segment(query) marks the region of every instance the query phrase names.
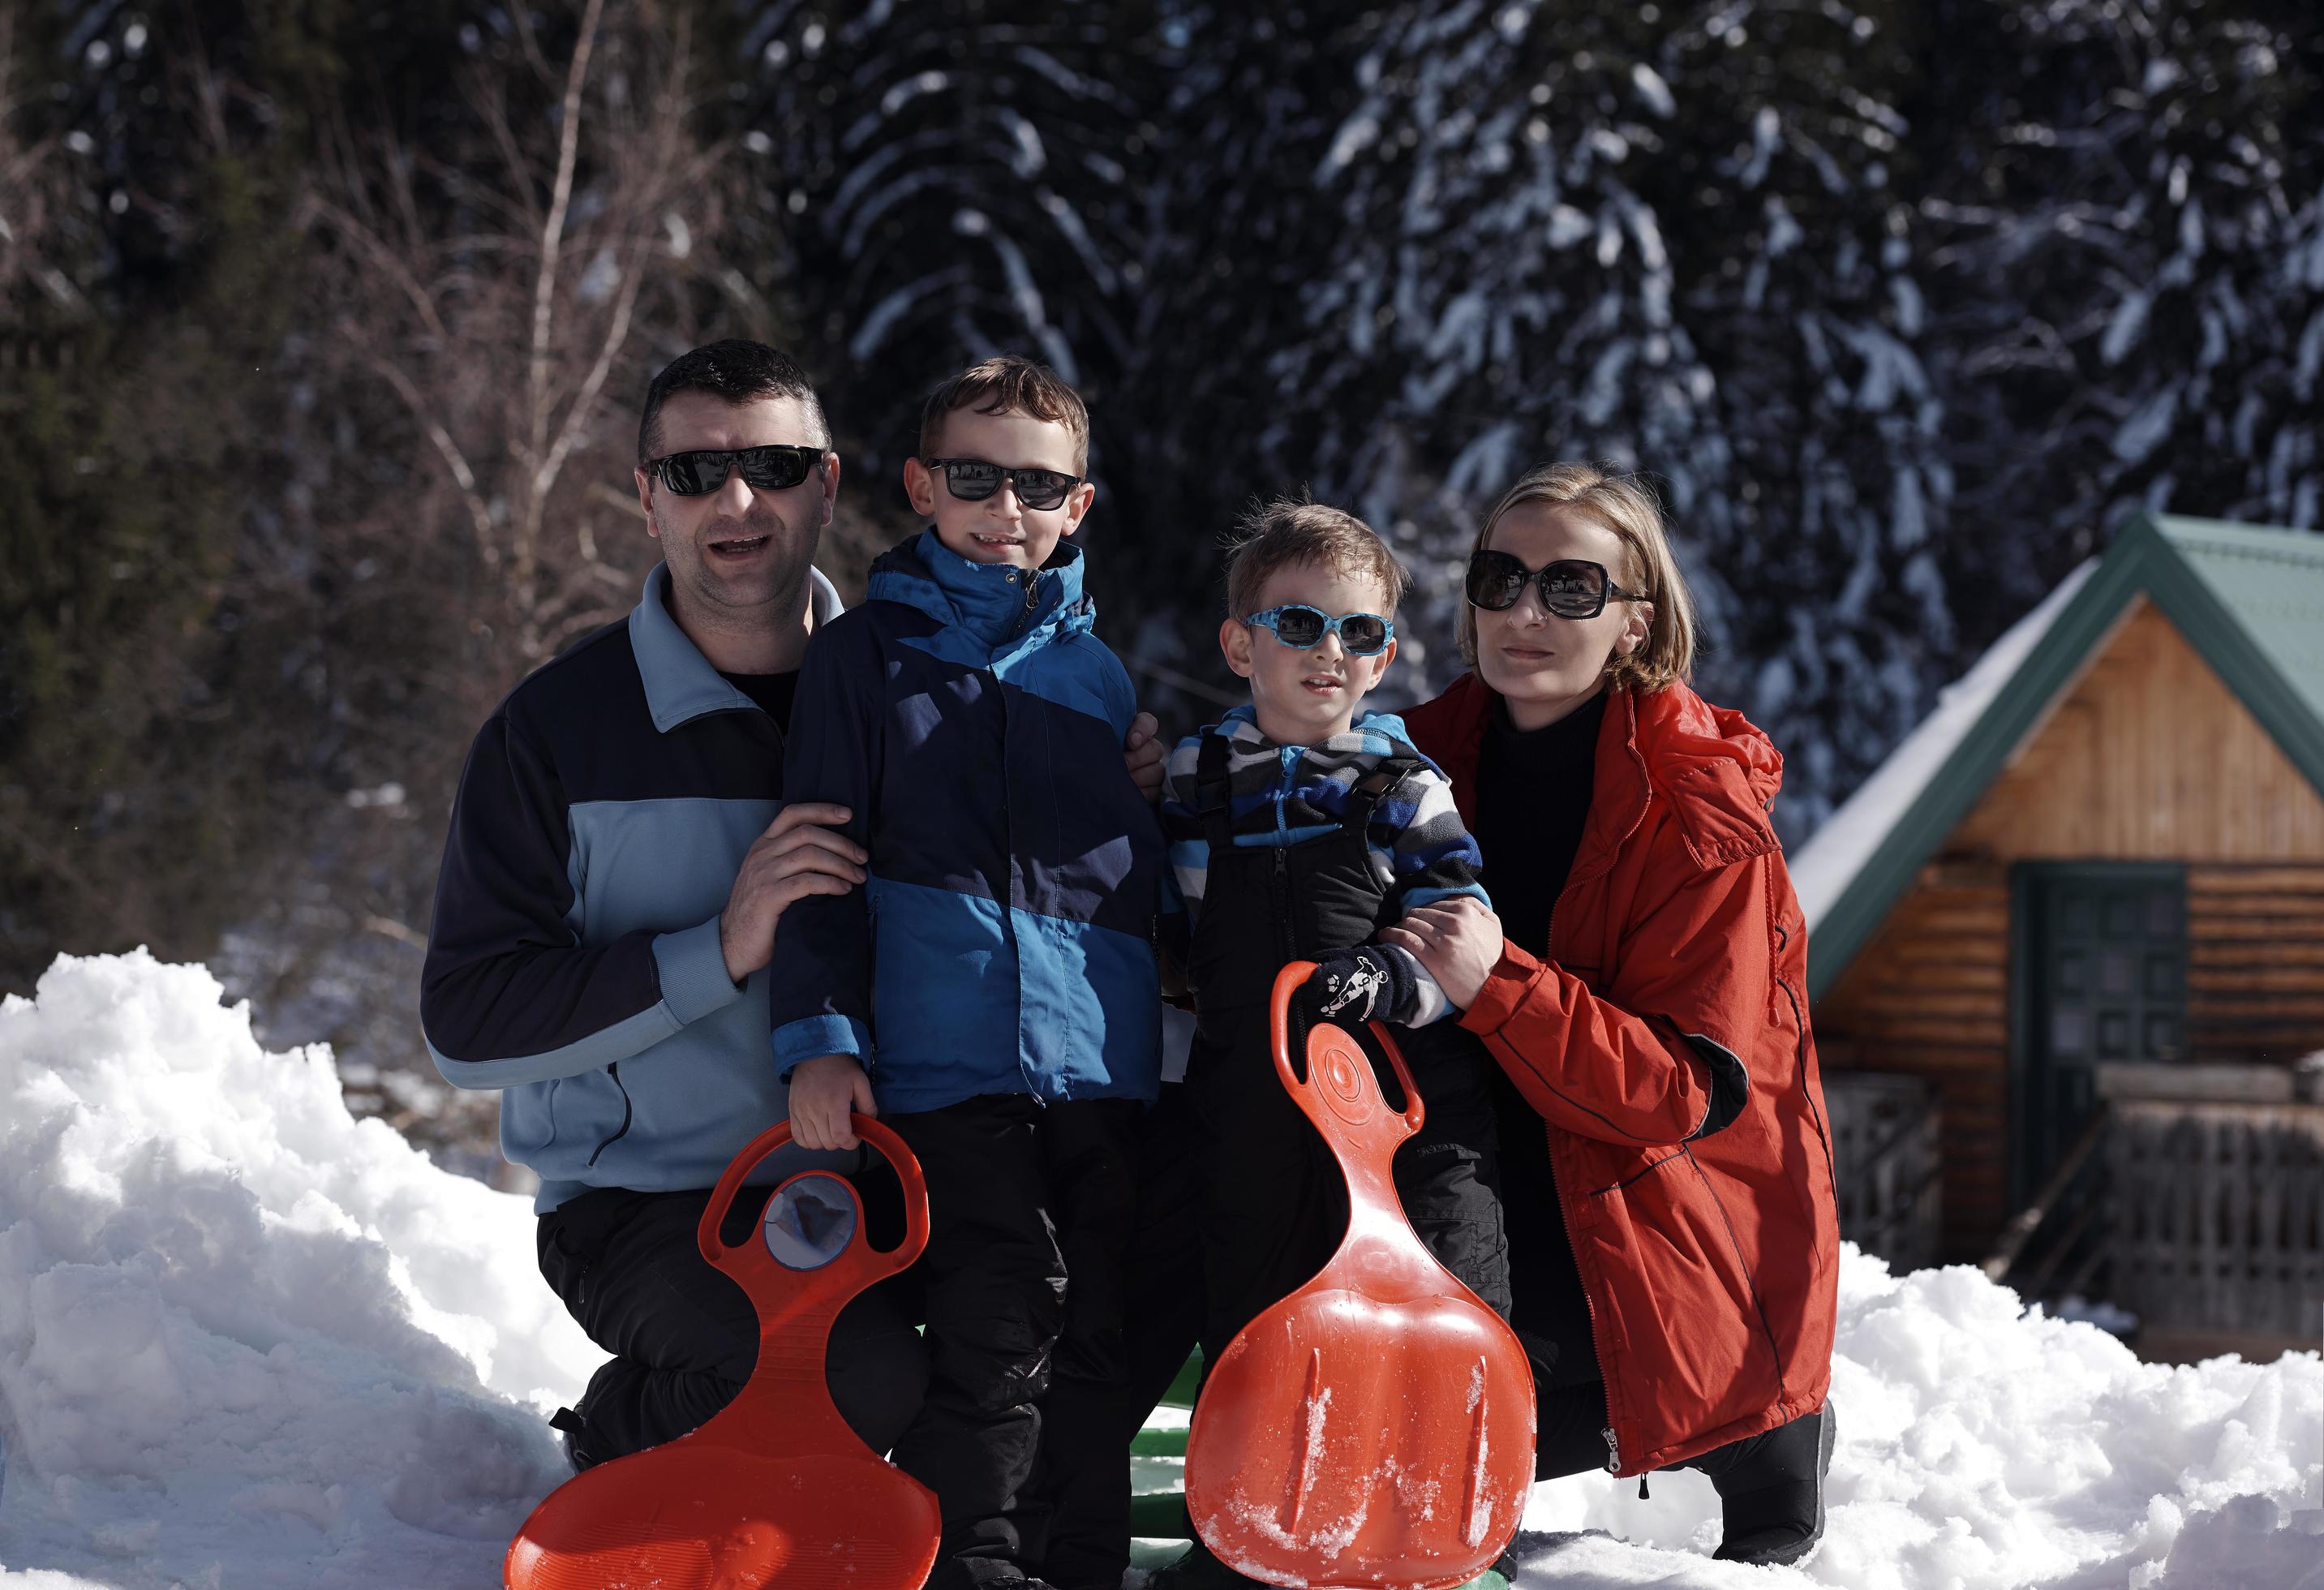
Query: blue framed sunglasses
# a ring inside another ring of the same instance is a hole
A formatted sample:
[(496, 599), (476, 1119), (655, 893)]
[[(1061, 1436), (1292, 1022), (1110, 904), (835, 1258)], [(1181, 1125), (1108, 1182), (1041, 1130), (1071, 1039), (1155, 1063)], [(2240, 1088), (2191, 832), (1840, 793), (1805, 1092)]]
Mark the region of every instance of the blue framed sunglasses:
[(1302, 650), (1318, 646), (1326, 635), (1337, 632), (1343, 650), (1351, 656), (1366, 657), (1380, 654), (1394, 639), (1393, 620), (1372, 613), (1353, 613), (1333, 616), (1305, 603), (1281, 605), (1252, 614), (1243, 622), (1270, 630), (1280, 643)]

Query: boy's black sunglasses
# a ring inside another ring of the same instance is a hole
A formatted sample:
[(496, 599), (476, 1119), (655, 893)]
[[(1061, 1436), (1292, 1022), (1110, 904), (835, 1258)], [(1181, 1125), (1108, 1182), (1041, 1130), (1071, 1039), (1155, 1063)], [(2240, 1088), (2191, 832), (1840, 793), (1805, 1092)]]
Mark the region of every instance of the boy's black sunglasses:
[(779, 444), (733, 449), (717, 449), (680, 452), (649, 461), (645, 467), (650, 476), (658, 476), (668, 490), (678, 495), (701, 495), (717, 491), (736, 468), (745, 483), (755, 490), (781, 490), (800, 485), (818, 467), (826, 450), (810, 446)]
[(995, 494), (1005, 478), (1011, 485), (1020, 504), (1029, 510), (1049, 510), (1059, 507), (1085, 477), (1039, 468), (1009, 468), (983, 460), (969, 458), (933, 458), (921, 461), (929, 471), (943, 470), (952, 496), (964, 501), (983, 501)]
[(1507, 611), (1518, 602), (1529, 580), (1536, 584), (1544, 609), (1559, 617), (1579, 620), (1599, 616), (1609, 601), (1646, 601), (1646, 593), (1627, 591), (1612, 582), (1602, 564), (1582, 559), (1556, 559), (1537, 570), (1530, 570), (1515, 556), (1499, 550), (1483, 550), (1472, 553), (1466, 574), (1465, 593), (1471, 605), (1490, 611)]

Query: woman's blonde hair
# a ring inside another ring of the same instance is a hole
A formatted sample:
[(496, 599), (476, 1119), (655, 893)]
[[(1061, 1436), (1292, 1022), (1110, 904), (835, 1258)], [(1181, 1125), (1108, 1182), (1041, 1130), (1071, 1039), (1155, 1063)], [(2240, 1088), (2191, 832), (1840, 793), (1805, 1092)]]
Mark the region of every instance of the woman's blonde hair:
[[(1608, 678), (1648, 692), (1690, 678), (1695, 649), (1693, 604), (1670, 546), (1666, 524), (1653, 490), (1641, 476), (1577, 462), (1561, 462), (1531, 467), (1504, 493), (1481, 522), (1471, 551), (1488, 550), (1494, 528), (1507, 513), (1529, 504), (1572, 504), (1583, 509), (1611, 531), (1625, 545), (1627, 568), (1609, 570), (1610, 578), (1627, 588), (1643, 592), (1654, 610), (1646, 640), (1633, 652), (1609, 659)], [(1475, 609), (1463, 601), (1456, 623), (1461, 657), (1473, 669), (1477, 662)]]

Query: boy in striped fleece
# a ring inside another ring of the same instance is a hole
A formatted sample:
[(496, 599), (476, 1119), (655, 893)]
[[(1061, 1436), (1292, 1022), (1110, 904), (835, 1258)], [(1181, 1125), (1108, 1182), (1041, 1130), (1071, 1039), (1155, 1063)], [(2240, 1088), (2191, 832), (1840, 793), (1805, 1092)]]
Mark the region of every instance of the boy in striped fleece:
[(1368, 1019), (1393, 1022), (1425, 1105), (1425, 1127), (1396, 1159), (1397, 1185), (1416, 1230), (1453, 1272), (1506, 1316), (1509, 1308), (1488, 1055), (1453, 1021), (1444, 993), (1412, 956), (1375, 938), (1411, 911), (1462, 894), (1483, 900), (1479, 855), (1442, 772), (1412, 746), (1397, 716), (1360, 707), (1395, 658), (1394, 614), (1409, 578), (1378, 535), (1352, 515), (1318, 504), (1276, 502), (1255, 513), (1228, 561), (1229, 613), (1219, 635), (1230, 668), (1250, 683), (1251, 700), (1179, 744), (1168, 762), (1161, 814), (1173, 875), (1186, 907), (1182, 927), (1167, 930), (1194, 994), (1198, 1026), (1183, 1084), (1201, 1132), (1205, 1359), (1213, 1363), (1244, 1324), (1317, 1271), (1346, 1229), (1345, 1185), (1315, 1132), (1286, 1095), (1271, 1064), (1268, 1003), (1276, 973), (1295, 958), (1318, 963), (1296, 1005), (1297, 1027), (1324, 1018), (1358, 1031)]

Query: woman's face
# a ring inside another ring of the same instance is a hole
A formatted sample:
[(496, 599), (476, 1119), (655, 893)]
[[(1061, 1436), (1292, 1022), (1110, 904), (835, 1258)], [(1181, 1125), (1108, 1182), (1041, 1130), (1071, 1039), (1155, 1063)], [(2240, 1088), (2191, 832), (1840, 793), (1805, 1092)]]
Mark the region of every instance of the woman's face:
[[(1596, 617), (1578, 620), (1558, 617), (1543, 607), (1537, 586), (1529, 579), (1515, 606), (1498, 612), (1473, 606), (1478, 670), (1486, 684), (1505, 698), (1515, 727), (1532, 730), (1559, 720), (1589, 699), (1600, 688), (1610, 658), (1630, 652), (1646, 641), (1653, 616), (1649, 604), (1612, 600)], [(1577, 504), (1533, 502), (1512, 508), (1494, 525), (1487, 545), (1512, 555), (1533, 571), (1558, 559), (1579, 559), (1601, 564), (1613, 583), (1634, 589), (1636, 579), (1625, 545), (1613, 530)]]

